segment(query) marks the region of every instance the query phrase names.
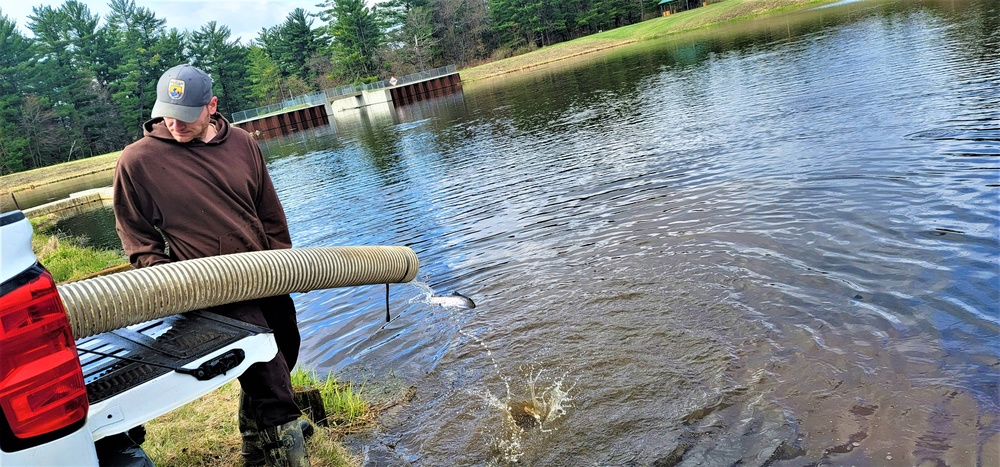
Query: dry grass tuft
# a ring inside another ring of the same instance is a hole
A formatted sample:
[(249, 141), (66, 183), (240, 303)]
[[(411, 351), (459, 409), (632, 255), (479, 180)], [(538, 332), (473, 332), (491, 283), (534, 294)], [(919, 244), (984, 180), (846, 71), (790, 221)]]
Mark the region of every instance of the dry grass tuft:
[(40, 258), (48, 257), (58, 251), (60, 246), (60, 241), (58, 236), (54, 235), (47, 238), (39, 236), (40, 246), (36, 250), (36, 256)]
[(236, 413), (240, 389), (238, 383), (232, 382), (197, 400), (146, 424), (147, 435), (143, 448), (157, 466), (198, 466), (241, 465), (240, 446), (240, 436), (238, 432)]

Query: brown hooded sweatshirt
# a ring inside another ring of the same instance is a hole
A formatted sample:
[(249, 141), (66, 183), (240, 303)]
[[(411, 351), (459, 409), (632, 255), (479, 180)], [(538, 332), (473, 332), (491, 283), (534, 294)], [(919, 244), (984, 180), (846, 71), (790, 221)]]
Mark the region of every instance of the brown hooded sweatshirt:
[[(114, 180), (114, 207), (117, 231), (130, 262), (137, 268), (173, 261), (240, 252), (290, 248), (291, 242), (284, 212), (271, 181), (261, 152), (255, 140), (244, 130), (232, 126), (218, 113), (211, 117), (218, 135), (207, 142), (179, 143), (173, 139), (160, 117), (144, 123), (144, 137), (124, 149), (117, 164)], [(164, 240), (169, 244), (169, 255), (166, 251)]]
[[(114, 205), (117, 232), (133, 266), (139, 268), (174, 261), (241, 252), (291, 248), (291, 243), (285, 216), (257, 144), (245, 131), (231, 126), (220, 114), (211, 116), (217, 135), (208, 142), (179, 143), (173, 139), (160, 117), (144, 123), (145, 136), (124, 149), (117, 164), (114, 180)], [(294, 303), (288, 294), (279, 296), (213, 307), (212, 311), (236, 319), (272, 329), (280, 352), (270, 361), (253, 365), (239, 377), (241, 388), (251, 401), (245, 409), (260, 427), (278, 426), (300, 417), (289, 379), (289, 369), (295, 367), (300, 343)]]

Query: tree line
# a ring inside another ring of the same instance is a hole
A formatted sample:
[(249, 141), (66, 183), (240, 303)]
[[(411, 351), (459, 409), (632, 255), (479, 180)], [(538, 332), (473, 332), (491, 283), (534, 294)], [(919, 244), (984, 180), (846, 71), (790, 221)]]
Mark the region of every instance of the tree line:
[(190, 63), (212, 74), (221, 112), (225, 115), (343, 84), (369, 82), (451, 64), (463, 67), (503, 58), (603, 30), (638, 22), (655, 14), (658, 0), (387, 0), (369, 7), (364, 0), (324, 0), (315, 13), (296, 8), (280, 24), (260, 30), (258, 37), (244, 44), (227, 26), (211, 20), (193, 32), (167, 27), (166, 20), (131, 0), (109, 0), (110, 12), (102, 18), (79, 0), (66, 0), (61, 6), (36, 6), (24, 26), (32, 33), (28, 35), (0, 9), (0, 175), (116, 151), (139, 138), (156, 96), (155, 85), (162, 71), (179, 63)]

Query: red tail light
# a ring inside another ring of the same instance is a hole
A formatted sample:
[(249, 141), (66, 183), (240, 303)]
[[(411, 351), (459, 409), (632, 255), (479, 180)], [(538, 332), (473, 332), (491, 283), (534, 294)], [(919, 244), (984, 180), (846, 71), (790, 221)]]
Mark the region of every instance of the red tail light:
[(14, 435), (22, 439), (43, 435), (67, 427), (84, 419), (89, 409), (85, 385), (68, 319), (51, 275), (42, 269), (40, 274), (0, 297), (0, 406)]

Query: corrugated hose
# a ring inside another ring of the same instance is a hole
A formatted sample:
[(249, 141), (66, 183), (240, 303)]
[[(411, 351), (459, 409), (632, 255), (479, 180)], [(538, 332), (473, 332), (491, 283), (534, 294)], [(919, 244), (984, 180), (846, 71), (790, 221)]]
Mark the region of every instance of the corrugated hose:
[(419, 266), (417, 256), (410, 248), (399, 246), (341, 246), (299, 248), (232, 254), (175, 262), (102, 276), (61, 285), (57, 288), (66, 308), (74, 335), (77, 339), (171, 315), (235, 302), (309, 290), (376, 284), (403, 283), (415, 279)]

